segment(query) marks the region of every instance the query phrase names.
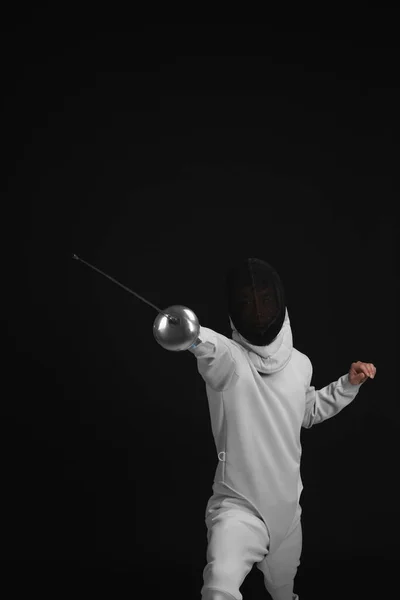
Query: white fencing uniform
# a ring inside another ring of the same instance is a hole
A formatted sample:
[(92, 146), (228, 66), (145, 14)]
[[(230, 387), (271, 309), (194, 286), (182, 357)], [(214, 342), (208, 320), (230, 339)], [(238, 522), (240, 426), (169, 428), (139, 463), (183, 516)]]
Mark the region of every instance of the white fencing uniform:
[(312, 366), (309, 358), (294, 348), (287, 309), (285, 321), (276, 339), (267, 346), (252, 346), (237, 332), (232, 323), (232, 340), (208, 328), (200, 327), (200, 344), (190, 350), (196, 357), (199, 372), (205, 381), (212, 427), (218, 458), (213, 487), (213, 494), (208, 503), (206, 517), (208, 532), (207, 565), (204, 570), (203, 598), (212, 598), (212, 590), (218, 590), (237, 600), (243, 600), (239, 588), (254, 563), (262, 570), (267, 588), (274, 600), (292, 600), (293, 581), (298, 567), (301, 551), (300, 495), (303, 488), (300, 473), (301, 446), (300, 431), (335, 415), (355, 398), (361, 385), (351, 385), (346, 374), (319, 391), (311, 386)]

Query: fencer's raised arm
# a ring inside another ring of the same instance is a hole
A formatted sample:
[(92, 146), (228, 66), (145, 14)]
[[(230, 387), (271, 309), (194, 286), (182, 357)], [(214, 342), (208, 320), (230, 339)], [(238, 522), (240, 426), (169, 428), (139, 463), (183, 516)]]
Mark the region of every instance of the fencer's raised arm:
[(236, 363), (228, 339), (224, 336), (208, 328), (200, 326), (198, 340), (193, 346), (188, 349), (197, 358), (198, 370), (206, 383), (213, 389), (217, 391), (224, 391), (235, 384), (238, 378)]
[(361, 385), (354, 385), (350, 383), (348, 374), (342, 376), (335, 382), (331, 383), (325, 387), (318, 390), (311, 386), (312, 370), (311, 365), (309, 376), (310, 383), (306, 392), (306, 407), (302, 427), (306, 428), (310, 428), (314, 425), (319, 423), (336, 415), (344, 408), (352, 402), (358, 393)]

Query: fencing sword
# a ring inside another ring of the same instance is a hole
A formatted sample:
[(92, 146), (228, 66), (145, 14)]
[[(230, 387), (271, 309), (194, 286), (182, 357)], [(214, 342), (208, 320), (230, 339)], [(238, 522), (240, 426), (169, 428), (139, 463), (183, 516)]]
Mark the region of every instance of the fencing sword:
[(71, 254), (73, 259), (82, 263), (111, 281), (153, 308), (159, 313), (153, 324), (153, 334), (156, 340), (163, 348), (173, 351), (181, 351), (189, 349), (196, 341), (198, 337), (200, 327), (198, 319), (194, 312), (186, 306), (178, 305), (171, 306), (164, 310), (161, 309), (143, 297), (95, 266), (84, 260), (75, 254)]

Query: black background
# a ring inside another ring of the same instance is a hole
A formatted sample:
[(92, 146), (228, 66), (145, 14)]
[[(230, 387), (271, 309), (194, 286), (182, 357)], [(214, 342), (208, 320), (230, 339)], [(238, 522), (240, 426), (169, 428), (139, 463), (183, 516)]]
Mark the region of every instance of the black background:
[[(301, 598), (362, 598), (377, 589), (376, 597), (392, 597), (397, 584), (399, 526), (397, 513), (398, 433), (396, 218), (398, 158), (398, 52), (393, 36), (320, 35), (309, 32), (269, 31), (263, 24), (141, 24), (125, 32), (46, 8), (10, 15), (3, 33), (3, 159), (2, 247), (4, 351), (2, 365), (2, 559), (11, 582), (56, 597), (69, 585), (87, 594), (106, 590), (115, 596), (120, 585), (135, 596), (144, 585), (146, 597), (199, 598), (206, 551), (204, 515), (217, 460), (211, 432), (205, 388), (191, 353), (168, 353), (155, 342), (151, 331), (156, 312), (71, 257), (74, 252), (162, 308), (181, 303), (193, 309), (203, 325), (230, 336), (229, 323), (222, 297), (222, 279), (228, 264), (247, 255), (264, 258), (276, 267), (286, 287), (295, 347), (309, 356), (314, 366), (313, 386), (322, 387), (346, 373), (354, 360), (374, 362), (378, 377), (363, 385), (355, 401), (335, 418), (303, 432), (303, 556), (295, 587)], [(266, 597), (260, 572), (254, 569), (241, 587), (245, 599)]]

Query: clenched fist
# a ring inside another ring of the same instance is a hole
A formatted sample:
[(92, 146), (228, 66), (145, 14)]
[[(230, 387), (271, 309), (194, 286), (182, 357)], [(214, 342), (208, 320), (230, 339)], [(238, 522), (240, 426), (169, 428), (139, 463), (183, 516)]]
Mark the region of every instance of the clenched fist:
[(369, 378), (373, 379), (376, 374), (376, 367), (371, 363), (367, 363), (359, 361), (352, 363), (349, 372), (349, 380), (352, 385), (357, 385), (365, 382)]

